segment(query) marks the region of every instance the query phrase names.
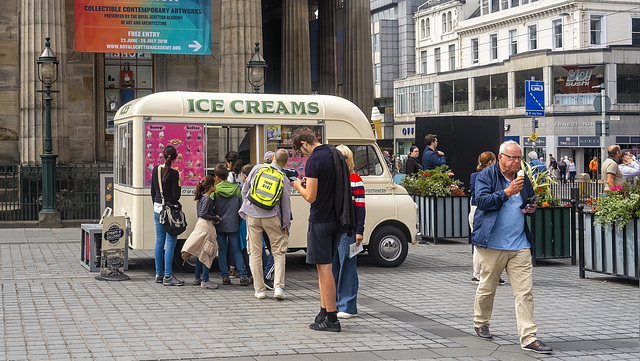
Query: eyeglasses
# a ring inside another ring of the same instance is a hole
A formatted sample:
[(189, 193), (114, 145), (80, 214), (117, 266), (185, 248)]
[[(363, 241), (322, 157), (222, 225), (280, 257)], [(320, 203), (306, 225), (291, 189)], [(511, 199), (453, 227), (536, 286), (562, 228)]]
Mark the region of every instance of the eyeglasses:
[(500, 154), (506, 157), (511, 161), (518, 160), (522, 160), (523, 158), (523, 156), (513, 156), (502, 153)]

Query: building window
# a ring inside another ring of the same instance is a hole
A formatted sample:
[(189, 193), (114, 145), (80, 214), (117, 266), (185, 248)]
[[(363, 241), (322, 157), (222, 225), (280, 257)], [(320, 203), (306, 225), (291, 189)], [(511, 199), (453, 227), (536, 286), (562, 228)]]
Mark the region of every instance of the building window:
[(448, 31), (452, 31), (453, 30), (452, 23), (452, 13), (450, 10), (447, 14), (447, 29)]
[(640, 104), (640, 65), (632, 64), (616, 64), (617, 72), (617, 99), (618, 103), (633, 104)]
[(543, 71), (542, 67), (537, 69), (531, 69), (514, 72), (515, 90), (515, 107), (521, 107), (525, 106), (525, 81), (530, 80), (536, 80), (540, 81), (543, 80)]
[(449, 55), (449, 70), (455, 70), (456, 66), (455, 60), (456, 62), (455, 51), (455, 45), (449, 45), (448, 49)]
[(497, 34), (491, 34), (490, 37), (490, 60), (497, 60), (498, 56), (498, 43)]
[(471, 39), (472, 64), (478, 64), (479, 60), (479, 57), (478, 40), (476, 37), (475, 39)]
[(422, 50), (420, 54), (421, 60), (421, 64), (422, 64), (421, 68), (422, 70), (422, 74), (427, 74), (427, 70), (428, 60), (427, 52), (425, 49), (423, 52)]
[(434, 109), (434, 89), (433, 84), (423, 84), (422, 87), (422, 111), (433, 111)]
[(453, 84), (454, 110), (455, 112), (464, 111), (468, 111), (468, 82), (467, 78), (463, 79), (454, 80)]
[(481, 15), (484, 15), (489, 14), (489, 0), (481, 0)]
[(515, 7), (519, 6), (519, 0), (511, 0), (511, 6), (512, 8)]
[(434, 48), (434, 55), (435, 71), (437, 72), (441, 72), (441, 55), (440, 48), (436, 48), (435, 50)]
[(453, 81), (445, 81), (439, 83), (440, 97), (440, 113), (449, 113), (454, 111), (453, 96)]
[(396, 112), (396, 114), (402, 114), (407, 112), (407, 97), (406, 95), (407, 89), (406, 87), (404, 88), (397, 88), (396, 91), (396, 95), (395, 99), (394, 108)]
[(475, 85), (474, 89), (475, 93), (475, 110), (501, 109), (507, 108), (508, 102), (507, 73), (503, 73), (501, 74), (497, 74), (475, 78)]
[(632, 45), (640, 45), (640, 18), (633, 18), (631, 19), (632, 25), (631, 33), (632, 41)]
[(372, 35), (372, 46), (373, 52), (376, 52), (380, 51), (380, 34), (378, 33)]
[(557, 19), (552, 21), (553, 41), (553, 47), (557, 49), (563, 47), (563, 26), (562, 21), (561, 19)]
[(381, 65), (379, 64), (375, 64), (374, 67), (374, 83), (376, 84), (380, 84), (381, 80)]
[(537, 48), (537, 25), (531, 25), (529, 26), (528, 26), (529, 46), (529, 50), (536, 50)]
[(600, 65), (580, 65), (576, 66), (559, 66), (553, 67), (553, 80), (552, 84), (554, 97), (554, 106), (588, 105), (592, 105), (596, 96), (600, 93), (600, 89), (592, 87), (605, 82), (604, 73), (604, 66)]
[(409, 112), (412, 113), (420, 112), (421, 110), (421, 86), (419, 85), (415, 85), (417, 86), (413, 86), (409, 87)]
[(509, 46), (510, 51), (509, 55), (516, 55), (518, 52), (518, 36), (517, 29), (512, 29), (514, 30), (509, 30), (509, 36), (510, 48)]
[(113, 119), (118, 109), (124, 104), (134, 99), (153, 93), (154, 86), (153, 79), (153, 63), (151, 54), (143, 53), (125, 53), (121, 54), (117, 53), (106, 53), (104, 71), (105, 75), (104, 84), (105, 84), (104, 95), (106, 110), (105, 114), (106, 118), (105, 120), (106, 134), (114, 134), (114, 124)]
[(421, 31), (420, 36), (422, 39), (426, 38), (426, 23), (425, 19), (421, 19), (420, 23), (420, 27)]
[(500, 10), (499, 4), (499, 0), (491, 0), (491, 11), (492, 13), (496, 12)]
[(426, 24), (426, 37), (429, 38), (430, 36), (430, 18), (426, 18), (425, 20)]
[(590, 15), (590, 45), (603, 45), (603, 15)]
[(509, 0), (501, 0), (501, 9), (504, 10), (508, 9), (509, 7)]

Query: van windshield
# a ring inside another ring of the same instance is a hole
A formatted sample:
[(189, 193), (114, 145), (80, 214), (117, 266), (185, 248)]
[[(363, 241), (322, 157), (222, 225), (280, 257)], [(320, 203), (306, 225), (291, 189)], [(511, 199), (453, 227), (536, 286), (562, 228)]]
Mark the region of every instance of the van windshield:
[(347, 145), (352, 150), (354, 159), (354, 168), (355, 172), (362, 176), (382, 175), (383, 171), (382, 164), (373, 146), (369, 145)]

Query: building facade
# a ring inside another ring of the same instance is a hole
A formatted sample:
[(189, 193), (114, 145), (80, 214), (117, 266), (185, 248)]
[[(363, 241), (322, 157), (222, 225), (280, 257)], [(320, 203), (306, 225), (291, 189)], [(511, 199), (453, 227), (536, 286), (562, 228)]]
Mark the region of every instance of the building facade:
[[(538, 137), (534, 146), (542, 158), (549, 155), (574, 157), (578, 172), (587, 172), (589, 160), (594, 156), (601, 157), (602, 148), (616, 143), (637, 153), (640, 140), (640, 64), (640, 3), (629, 1), (482, 0), (478, 2), (450, 1), (428, 1), (415, 15), (417, 33), (416, 54), (420, 73), (395, 81), (395, 122), (410, 122), (418, 116), (459, 115), (464, 116), (497, 115), (505, 118), (504, 138), (516, 140), (528, 152), (533, 145), (530, 136), (534, 130)], [(538, 128), (533, 129), (533, 118), (525, 115), (527, 94), (525, 88), (527, 80), (544, 81), (544, 117), (537, 117)], [(597, 136), (596, 126), (602, 118), (601, 108), (593, 106), (602, 92), (601, 85), (611, 104), (604, 117), (609, 124), (610, 136)]]
[[(75, 50), (75, 25), (75, 0), (6, 0), (0, 22), (0, 119), (0, 165), (39, 164), (44, 142), (44, 103), (37, 74), (36, 60), (44, 48), (45, 37), (51, 37), (51, 47), (60, 62), (58, 80), (53, 86), (51, 119), (52, 125), (53, 151), (61, 163), (110, 162), (113, 158), (113, 115), (126, 101), (155, 92), (166, 91), (254, 92), (247, 79), (247, 63), (253, 54), (256, 42), (260, 43), (261, 51), (268, 65), (266, 82), (262, 90), (271, 93), (302, 94), (316, 93), (344, 96), (368, 114), (373, 106), (373, 86), (370, 42), (369, 3), (365, 0), (210, 0), (211, 55), (79, 52)], [(217, 148), (209, 150), (219, 154), (220, 161), (227, 150), (236, 148), (245, 134), (238, 129), (216, 135), (221, 139)], [(120, 77), (125, 72), (134, 79), (123, 89)]]

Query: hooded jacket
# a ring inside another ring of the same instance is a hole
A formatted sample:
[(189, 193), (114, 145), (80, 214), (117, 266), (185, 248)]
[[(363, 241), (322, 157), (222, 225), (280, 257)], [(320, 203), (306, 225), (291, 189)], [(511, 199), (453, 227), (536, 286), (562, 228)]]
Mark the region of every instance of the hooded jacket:
[[(501, 207), (509, 198), (504, 191), (508, 186), (507, 182), (502, 173), (498, 162), (484, 169), (477, 175), (475, 183), (475, 200), (477, 207), (474, 218), (472, 237), (472, 242), (475, 246), (486, 248), (494, 225)], [(523, 188), (520, 192), (523, 202), (522, 206), (526, 205), (528, 199), (534, 195), (533, 187), (528, 177), (525, 176)], [(532, 237), (526, 222), (524, 222), (524, 230), (528, 241), (531, 245)], [(527, 213), (526, 215), (530, 216), (533, 214)]]
[(238, 213), (242, 202), (240, 189), (237, 184), (226, 181), (224, 181), (217, 184), (213, 193), (211, 193), (211, 198), (215, 203), (215, 207), (217, 214), (221, 219), (219, 223), (215, 225), (217, 232), (223, 232), (227, 233), (239, 231), (240, 221), (240, 217)]

